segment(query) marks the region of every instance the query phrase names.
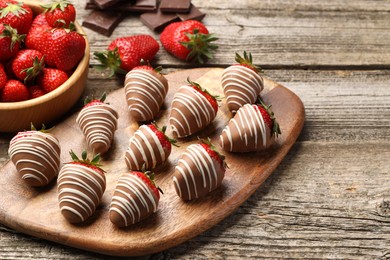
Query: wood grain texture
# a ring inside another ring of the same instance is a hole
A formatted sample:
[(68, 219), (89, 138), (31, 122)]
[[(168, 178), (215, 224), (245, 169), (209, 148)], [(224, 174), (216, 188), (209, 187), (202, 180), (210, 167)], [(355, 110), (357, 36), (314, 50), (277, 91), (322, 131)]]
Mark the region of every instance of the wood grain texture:
[[(389, 259), (390, 199), (389, 173), (390, 103), (389, 97), (390, 67), (388, 35), (390, 2), (382, 0), (362, 0), (350, 1), (328, 0), (284, 0), (262, 1), (257, 0), (211, 1), (191, 0), (194, 4), (207, 14), (204, 21), (211, 31), (216, 32), (223, 43), (216, 55), (216, 59), (210, 60), (205, 66), (224, 67), (233, 62), (233, 52), (247, 50), (252, 52), (256, 63), (266, 68), (266, 75), (297, 93), (304, 103), (306, 110), (306, 122), (297, 143), (276, 170), (237, 211), (206, 232), (176, 247), (139, 259), (206, 259), (213, 258), (242, 259), (246, 257), (280, 259), (304, 258), (313, 259)], [(28, 236), (0, 225), (0, 255), (2, 259), (106, 259), (107, 257)], [(126, 17), (109, 39), (85, 28), (93, 51), (103, 49), (116, 37), (146, 32), (158, 39), (158, 35), (153, 33), (141, 23), (137, 15)], [(122, 78), (104, 79), (100, 72), (90, 69), (85, 95), (99, 95), (121, 88), (124, 84)], [(177, 61), (161, 49), (157, 55), (156, 64), (164, 65), (164, 71), (169, 72), (184, 68), (193, 68), (199, 65)], [(7, 149), (11, 136), (0, 134), (0, 166), (8, 160)], [(89, 12), (83, 9), (85, 1), (74, 1), (79, 12), (78, 19), (80, 23)], [(80, 100), (74, 111), (79, 110), (82, 104)], [(96, 63), (91, 54), (91, 64)]]
[[(216, 144), (221, 132), (231, 116), (223, 100), (216, 118), (206, 129), (195, 135), (178, 140), (179, 147), (173, 150), (166, 164), (156, 169), (156, 182), (164, 192), (157, 212), (147, 219), (126, 229), (118, 229), (109, 222), (108, 211), (112, 196), (118, 179), (122, 173), (128, 171), (124, 159), (124, 153), (127, 148), (129, 139), (138, 128), (138, 124), (128, 114), (124, 90), (123, 88), (111, 93), (106, 100), (115, 108), (119, 115), (118, 126), (111, 150), (104, 155), (102, 163), (106, 172), (107, 187), (101, 203), (90, 221), (80, 225), (69, 224), (58, 211), (57, 187), (53, 185), (43, 189), (32, 189), (25, 185), (16, 173), (14, 165), (9, 161), (0, 171), (3, 176), (0, 184), (5, 186), (0, 192), (0, 221), (8, 226), (28, 234), (75, 247), (110, 255), (129, 256), (144, 255), (164, 250), (183, 242), (205, 231), (233, 212), (237, 208), (261, 185), (283, 159), (297, 138), (303, 126), (304, 116), (304, 108), (299, 98), (287, 89), (269, 80), (265, 80), (265, 87), (261, 95), (267, 104), (273, 104), (273, 110), (283, 132), (272, 147), (265, 152), (239, 154), (225, 153), (228, 168), (220, 188), (204, 198), (188, 202), (181, 201), (174, 190), (172, 179), (175, 165), (183, 152), (189, 144), (198, 143), (198, 138), (210, 138)], [(169, 91), (162, 111), (155, 120), (160, 125), (167, 125), (172, 97), (188, 76), (214, 94), (223, 95), (220, 79), (223, 69), (205, 69), (182, 70), (166, 75), (169, 85)], [(69, 161), (68, 151), (72, 150), (79, 155), (86, 147), (85, 139), (75, 120), (78, 112), (57, 126), (51, 133), (58, 138), (61, 145), (61, 163)], [(171, 136), (170, 128), (166, 133)]]
[[(209, 31), (217, 34), (219, 47), (214, 59), (209, 61), (207, 66), (221, 65), (226, 66), (234, 61), (234, 53), (244, 50), (252, 52), (255, 63), (265, 68), (338, 68), (342, 67), (359, 68), (389, 68), (390, 54), (390, 26), (388, 13), (390, 8), (388, 1), (355, 1), (351, 2), (341, 1), (279, 1), (240, 1), (194, 1), (194, 4), (207, 14), (203, 21), (208, 27)], [(152, 34), (157, 40), (159, 35), (151, 31), (142, 24), (137, 15), (127, 17), (118, 27), (110, 38), (103, 37), (90, 30), (86, 29), (93, 51), (105, 49), (111, 40), (120, 36), (142, 33)], [(161, 48), (157, 56), (156, 63), (165, 67), (173, 67), (188, 68), (196, 65), (178, 61)], [(79, 1), (81, 17), (90, 12), (82, 9), (84, 3)], [(96, 63), (92, 58), (91, 63)]]

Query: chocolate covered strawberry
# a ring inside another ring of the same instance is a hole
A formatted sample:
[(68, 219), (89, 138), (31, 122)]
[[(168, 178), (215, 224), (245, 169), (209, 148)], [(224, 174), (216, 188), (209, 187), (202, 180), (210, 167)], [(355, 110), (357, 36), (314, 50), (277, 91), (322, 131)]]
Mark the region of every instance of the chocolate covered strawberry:
[(169, 121), (171, 127), (174, 134), (176, 134), (179, 138), (191, 135), (203, 129), (213, 121), (218, 111), (217, 97), (212, 95), (198, 84), (188, 79), (188, 85), (183, 86), (178, 89), (173, 98), (171, 106), (171, 111)]
[(69, 1), (65, 0), (54, 0), (50, 3), (43, 6), (45, 10), (45, 17), (47, 21), (48, 24), (53, 27), (62, 27), (66, 28), (69, 27), (70, 23), (74, 23), (76, 16), (76, 11), (73, 5)]
[(247, 152), (260, 151), (269, 148), (276, 137), (281, 133), (279, 125), (275, 119), (274, 114), (270, 109), (270, 106), (265, 105), (262, 101), (259, 105), (255, 104), (247, 104), (241, 107), (222, 132), (220, 136), (220, 145), (224, 150), (232, 152)]
[(44, 58), (42, 53), (36, 50), (30, 49), (23, 49), (18, 52), (15, 56), (12, 61), (12, 70), (14, 75), (19, 79), (25, 82), (33, 81), (41, 72), (44, 66)]
[(88, 98), (85, 100), (85, 104), (81, 111), (80, 111), (76, 120), (85, 136), (88, 146), (96, 153), (102, 154), (108, 151), (111, 146), (115, 130), (117, 129), (117, 124), (118, 114), (114, 108), (111, 105), (104, 103), (106, 97), (104, 93), (101, 99), (94, 99), (92, 100)]
[(183, 200), (190, 200), (203, 197), (220, 186), (224, 177), (227, 166), (222, 155), (219, 154), (209, 140), (198, 144), (193, 144), (187, 147), (187, 148), (183, 153), (175, 169), (173, 180), (174, 186), (177, 193)]
[(41, 187), (39, 186), (44, 186), (51, 182), (58, 174), (60, 163), (60, 145), (58, 139), (49, 133), (44, 128), (38, 132), (33, 126), (31, 131), (20, 132), (11, 140), (8, 152), (10, 157), (22, 179), (30, 186)]
[(172, 144), (175, 144), (175, 140), (171, 139), (165, 135), (165, 127), (159, 129), (155, 124), (150, 124), (148, 125), (142, 125), (134, 134), (129, 141), (129, 146), (125, 154), (125, 160), (127, 165), (130, 170), (148, 170), (153, 169), (162, 164), (166, 161), (169, 156), (171, 152)]
[(33, 18), (33, 13), (30, 7), (23, 3), (11, 0), (9, 1), (0, 2), (0, 24), (7, 24), (16, 29), (19, 34), (26, 34), (30, 28)]
[(149, 172), (130, 171), (130, 172), (125, 173), (119, 178), (112, 200), (110, 207), (109, 214), (110, 221), (118, 227), (126, 227), (138, 222), (146, 218), (157, 211), (159, 201), (160, 197), (159, 190), (154, 181), (154, 174)]
[(151, 66), (145, 65), (136, 67), (126, 74), (125, 83), (125, 91), (128, 108), (130, 115), (137, 121), (149, 121), (154, 119), (159, 112), (168, 91), (168, 80), (160, 73), (158, 69), (154, 70)]
[(21, 43), (24, 39), (24, 35), (19, 35), (16, 29), (15, 29), (9, 25), (0, 23), (0, 62), (2, 61), (6, 61), (12, 57), (16, 55), (20, 48)]
[(110, 77), (116, 73), (125, 74), (131, 70), (135, 67), (141, 65), (141, 60), (149, 61), (153, 60), (155, 56), (159, 49), (159, 44), (154, 38), (149, 35), (132, 35), (134, 36), (121, 37), (114, 40), (110, 43), (106, 51), (100, 52), (95, 52), (94, 54), (97, 59), (101, 64), (96, 66), (96, 68), (104, 69), (108, 68), (111, 72)]
[(84, 151), (80, 160), (72, 150), (70, 153), (72, 161), (65, 164), (61, 169), (58, 176), (58, 183), (57, 188), (59, 205), (62, 215), (71, 223), (77, 223), (84, 222), (93, 215), (101, 201), (101, 199), (106, 188), (106, 180), (104, 170), (100, 168), (99, 162), (100, 158), (99, 155), (94, 156), (92, 160), (89, 160), (86, 152)]
[(194, 60), (202, 64), (207, 59), (212, 58), (212, 51), (216, 50), (218, 46), (212, 43), (218, 39), (212, 34), (210, 34), (204, 23), (194, 20), (186, 20), (188, 21), (174, 22), (167, 26), (160, 35), (160, 40), (164, 48), (172, 55), (182, 60), (189, 61)]
[(253, 64), (251, 52), (247, 54), (244, 50), (244, 57), (243, 57), (236, 53), (236, 60), (238, 63), (231, 66), (225, 69), (222, 74), (222, 81), (221, 81), (228, 108), (233, 114), (241, 107), (246, 104), (254, 104), (261, 92), (264, 88), (263, 79), (260, 75), (260, 69)]
[(24, 101), (28, 99), (29, 97), (29, 92), (27, 87), (21, 81), (17, 80), (9, 79), (6, 83), (4, 87), (0, 90), (0, 102), (13, 102)]

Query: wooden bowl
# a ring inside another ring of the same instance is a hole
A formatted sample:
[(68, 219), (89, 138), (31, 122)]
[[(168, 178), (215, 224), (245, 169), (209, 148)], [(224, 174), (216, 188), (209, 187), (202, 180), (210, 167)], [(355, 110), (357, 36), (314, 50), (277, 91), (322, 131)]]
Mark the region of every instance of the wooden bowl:
[[(87, 38), (85, 36), (86, 44), (85, 54), (73, 73), (66, 82), (56, 89), (40, 97), (26, 101), (16, 102), (0, 102), (0, 132), (7, 132), (11, 133), (30, 129), (31, 122), (38, 128), (40, 128), (42, 124), (48, 124), (66, 113), (78, 100), (81, 96), (86, 85), (87, 75), (88, 75), (90, 50)], [(43, 12), (40, 1), (24, 0), (24, 3), (31, 7), (35, 15)], [(77, 22), (75, 23), (77, 31), (83, 35), (86, 35), (81, 26)]]

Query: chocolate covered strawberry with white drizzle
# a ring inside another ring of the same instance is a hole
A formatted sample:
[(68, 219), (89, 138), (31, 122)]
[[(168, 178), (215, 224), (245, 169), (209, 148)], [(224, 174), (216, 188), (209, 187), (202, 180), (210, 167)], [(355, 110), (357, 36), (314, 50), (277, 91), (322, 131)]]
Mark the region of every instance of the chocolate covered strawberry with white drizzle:
[(216, 117), (218, 110), (217, 97), (212, 95), (205, 89), (198, 84), (187, 79), (188, 85), (181, 86), (176, 93), (173, 98), (171, 106), (171, 111), (169, 121), (173, 133), (177, 135), (180, 138), (188, 136), (200, 131), (207, 127)]
[(208, 141), (203, 140), (203, 142), (199, 144), (193, 144), (187, 147), (175, 168), (175, 171), (173, 179), (174, 186), (177, 193), (183, 200), (191, 200), (203, 197), (220, 186), (224, 177), (227, 166), (222, 155), (218, 153), (218, 152), (208, 139)]
[(139, 128), (129, 140), (129, 146), (125, 154), (125, 160), (127, 165), (130, 170), (151, 170), (164, 163), (167, 159), (171, 153), (172, 145), (175, 145), (176, 140), (172, 139), (165, 135), (166, 128), (165, 126), (161, 129), (154, 124), (149, 124), (140, 126)]
[(161, 107), (163, 104), (168, 91), (168, 81), (160, 72), (161, 68), (154, 69), (148, 65), (145, 65), (136, 67), (126, 74), (125, 83), (125, 91), (128, 108), (130, 115), (138, 122), (150, 121), (154, 119), (159, 112)]
[(271, 146), (275, 139), (281, 132), (279, 125), (275, 119), (274, 113), (270, 110), (271, 106), (267, 106), (260, 98), (260, 104), (247, 104), (241, 107), (222, 132), (220, 136), (220, 145), (224, 150), (232, 152), (251, 152), (264, 150)]
[(48, 185), (58, 174), (60, 163), (60, 151), (61, 151), (59, 142), (57, 138), (49, 133), (43, 125), (42, 130), (38, 131), (32, 126), (32, 131), (19, 132), (10, 142), (8, 153), (18, 172), (26, 183), (30, 186), (38, 187)]
[(119, 179), (110, 206), (109, 217), (111, 222), (119, 227), (126, 227), (142, 220), (146, 218), (157, 211), (160, 196), (159, 191), (162, 192), (154, 182), (154, 174), (150, 172), (129, 171), (131, 172), (124, 173)]
[(100, 202), (106, 187), (106, 183), (105, 172), (100, 167), (99, 161), (101, 156), (95, 155), (92, 160), (88, 159), (86, 150), (82, 153), (82, 157), (80, 160), (72, 150), (70, 154), (73, 161), (66, 164), (61, 168), (58, 178), (58, 184), (57, 188), (59, 204), (62, 215), (71, 223), (78, 223), (86, 221), (90, 217), (92, 216)]
[(114, 108), (110, 105), (103, 102), (107, 96), (104, 94), (101, 99), (92, 99), (87, 98), (84, 103), (85, 103), (76, 120), (85, 136), (88, 146), (92, 149), (95, 154), (102, 154), (108, 151), (111, 146), (115, 130), (117, 129), (117, 124), (118, 114)]
[(244, 50), (244, 57), (240, 56), (237, 52), (235, 59), (238, 63), (228, 67), (223, 71), (222, 76), (222, 81), (221, 81), (228, 108), (233, 114), (241, 107), (246, 104), (254, 104), (264, 87), (263, 79), (260, 75), (260, 69), (252, 63), (252, 57), (251, 53), (247, 54)]

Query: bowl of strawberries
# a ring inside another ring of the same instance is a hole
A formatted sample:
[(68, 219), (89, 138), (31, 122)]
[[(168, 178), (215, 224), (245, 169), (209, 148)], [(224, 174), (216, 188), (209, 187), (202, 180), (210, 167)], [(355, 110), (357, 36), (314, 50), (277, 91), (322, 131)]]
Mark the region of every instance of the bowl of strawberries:
[(49, 3), (43, 5), (41, 1), (27, 0), (23, 2), (9, 0), (0, 2), (0, 132), (15, 132), (30, 128), (30, 124), (38, 125), (49, 124), (63, 115), (79, 100), (85, 88), (89, 65), (89, 46), (85, 33), (79, 24), (75, 21), (76, 11), (73, 5), (68, 0), (53, 0)]

